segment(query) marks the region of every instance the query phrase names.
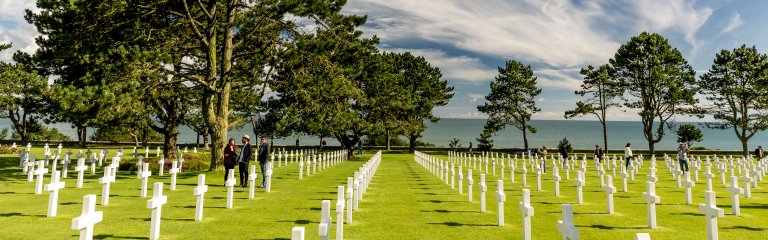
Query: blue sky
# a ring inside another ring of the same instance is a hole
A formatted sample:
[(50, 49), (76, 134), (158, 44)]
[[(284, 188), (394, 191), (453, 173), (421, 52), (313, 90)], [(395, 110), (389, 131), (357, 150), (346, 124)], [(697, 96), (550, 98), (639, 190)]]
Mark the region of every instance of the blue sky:
[[(598, 65), (606, 63), (620, 45), (643, 31), (660, 33), (669, 39), (670, 43), (681, 51), (698, 74), (704, 73), (710, 66), (715, 53), (723, 49), (732, 49), (743, 44), (754, 45), (763, 53), (768, 53), (768, 34), (766, 30), (768, 1), (684, 1), (678, 0), (604, 1), (524, 0), (512, 1), (494, 0), (472, 1), (450, 0), (349, 0), (344, 11), (353, 14), (368, 15), (368, 22), (363, 28), (367, 35), (377, 35), (381, 40), (380, 50), (398, 52), (409, 51), (427, 58), (433, 65), (441, 68), (445, 79), (456, 88), (454, 97), (448, 105), (434, 110), (438, 116), (457, 118), (483, 118), (476, 108), (488, 92), (488, 84), (496, 74), (496, 68), (510, 58), (531, 65), (539, 79), (539, 86), (544, 90), (537, 100), (542, 112), (535, 114), (534, 119), (562, 119), (563, 112), (574, 106), (579, 99), (573, 92), (582, 83), (578, 70), (588, 65)], [(0, 61), (9, 61), (11, 53), (18, 49), (30, 52), (37, 48), (33, 41), (37, 34), (35, 28), (23, 21), (23, 9), (34, 9), (35, 3), (31, 0), (0, 0), (0, 43), (14, 42), (13, 50), (0, 53)], [(637, 120), (636, 111), (613, 111), (611, 120)]]

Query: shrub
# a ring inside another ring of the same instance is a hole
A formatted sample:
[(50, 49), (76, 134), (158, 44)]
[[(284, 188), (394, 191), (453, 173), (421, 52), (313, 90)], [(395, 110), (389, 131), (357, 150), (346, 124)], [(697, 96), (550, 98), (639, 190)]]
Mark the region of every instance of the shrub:
[(18, 154), (20, 153), (20, 149), (16, 147), (6, 146), (0, 146), (0, 154)]

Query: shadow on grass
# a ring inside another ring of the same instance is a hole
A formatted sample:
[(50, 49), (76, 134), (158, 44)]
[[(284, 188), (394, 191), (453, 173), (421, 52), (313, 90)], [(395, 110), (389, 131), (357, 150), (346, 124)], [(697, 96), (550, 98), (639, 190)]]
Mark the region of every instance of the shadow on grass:
[(151, 221), (151, 218), (128, 218), (132, 220), (147, 221)]
[(435, 200), (429, 200), (425, 201), (417, 201), (420, 202), (426, 202), (437, 203), (452, 202), (467, 202), (465, 201), (451, 201)]
[(28, 215), (16, 212), (13, 212), (9, 213), (0, 213), (0, 217), (12, 217), (16, 216), (27, 217), (46, 217), (46, 215)]
[(444, 213), (456, 213), (460, 212), (465, 213), (480, 213), (477, 211), (458, 211), (454, 210), (452, 211), (450, 210), (439, 209), (435, 210), (421, 210), (421, 212), (427, 212)]
[(742, 230), (757, 231), (764, 231), (768, 230), (768, 228), (751, 227), (745, 226), (735, 226), (731, 227), (723, 228), (725, 229), (738, 229)]
[(744, 208), (761, 209), (768, 209), (768, 204), (754, 203), (750, 203), (752, 204), (745, 205), (741, 205), (740, 208)]
[(455, 222), (443, 222), (441, 223), (428, 223), (426, 224), (435, 225), (443, 225), (451, 227), (471, 226), (498, 226), (494, 224), (466, 224)]
[(301, 220), (296, 220), (292, 221), (288, 220), (276, 221), (279, 222), (285, 222), (297, 224), (304, 225), (312, 223), (320, 223), (318, 222), (314, 222), (309, 220), (303, 219), (299, 219)]
[[(93, 236), (93, 239), (150, 239), (147, 237), (135, 237), (117, 236), (110, 234), (99, 234)], [(79, 237), (79, 235), (73, 235), (74, 238)]]
[(591, 225), (576, 225), (576, 227), (581, 227), (594, 228), (604, 230), (624, 229), (647, 229), (647, 227), (620, 227), (608, 226), (600, 224), (595, 224)]
[(670, 215), (681, 215), (698, 216), (705, 216), (705, 214), (699, 213), (670, 213)]

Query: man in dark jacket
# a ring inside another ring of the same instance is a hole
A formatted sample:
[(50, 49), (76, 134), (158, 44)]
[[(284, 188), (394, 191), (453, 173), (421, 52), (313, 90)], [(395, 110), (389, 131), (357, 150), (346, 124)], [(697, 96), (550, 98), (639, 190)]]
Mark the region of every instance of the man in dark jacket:
[(261, 144), (258, 150), (258, 155), (257, 155), (262, 174), (262, 184), (258, 187), (260, 188), (264, 188), (265, 186), (265, 182), (266, 178), (264, 177), (266, 172), (266, 165), (268, 157), (269, 151), (269, 149), (267, 143), (267, 137), (265, 136), (261, 136)]
[(252, 147), (249, 142), (251, 138), (247, 134), (242, 137), (243, 146), (240, 153), (237, 158), (237, 162), (239, 167), (240, 187), (247, 187), (248, 177), (249, 173), (248, 172), (249, 161), (250, 161), (252, 151)]

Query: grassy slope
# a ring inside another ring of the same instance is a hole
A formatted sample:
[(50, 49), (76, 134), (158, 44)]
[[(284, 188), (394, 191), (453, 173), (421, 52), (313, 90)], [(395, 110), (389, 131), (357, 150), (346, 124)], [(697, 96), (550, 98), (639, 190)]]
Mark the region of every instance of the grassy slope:
[[(515, 183), (510, 183), (508, 172), (504, 181), (507, 195), (505, 227), (496, 227), (496, 179), (501, 176), (487, 176), (488, 194), (487, 213), (479, 213), (479, 176), (475, 170), (475, 191), (473, 203), (467, 203), (467, 194), (460, 195), (413, 161), (413, 154), (385, 154), (381, 165), (358, 211), (354, 215), (354, 224), (345, 226), (345, 238), (350, 239), (447, 239), (520, 238), (520, 174), (518, 169)], [(179, 175), (177, 191), (168, 191), (169, 176), (152, 176), (152, 182), (165, 181), (169, 203), (164, 206), (161, 236), (165, 239), (270, 239), (289, 238), (292, 226), (305, 226), (307, 239), (316, 239), (321, 199), (336, 199), (336, 185), (346, 185), (346, 180), (365, 160), (347, 161), (299, 181), (296, 164), (276, 168), (272, 194), (257, 190), (256, 199), (247, 200), (247, 189), (236, 189), (234, 209), (225, 209), (226, 194), (222, 172), (206, 173), (210, 187), (206, 197), (205, 220), (201, 223), (193, 222), (195, 198), (192, 194), (198, 172)], [(629, 193), (615, 193), (616, 215), (605, 215), (605, 196), (592, 164), (588, 166), (587, 185), (584, 189), (585, 204), (574, 206), (576, 224), (584, 239), (631, 239), (636, 232), (650, 232), (653, 239), (704, 239), (706, 235), (704, 218), (696, 205), (684, 205), (684, 189), (677, 189), (668, 172), (659, 160), (657, 191), (663, 201), (657, 208), (659, 230), (646, 230), (646, 204), (640, 196), (644, 190), (645, 168), (629, 186)], [(0, 233), (4, 239), (75, 239), (79, 232), (69, 229), (72, 219), (80, 214), (83, 194), (101, 194), (101, 186), (96, 183), (101, 174), (87, 175), (83, 189), (75, 189), (75, 176), (71, 170), (66, 189), (60, 192), (59, 216), (46, 219), (48, 194), (34, 195), (34, 183), (29, 183), (16, 165), (19, 158), (5, 155), (0, 157), (0, 226)], [(97, 211), (104, 211), (104, 221), (96, 226), (96, 238), (146, 238), (149, 233), (149, 219), (151, 210), (146, 208), (146, 199), (138, 197), (141, 182), (128, 172), (121, 172), (117, 183), (113, 184), (109, 206), (97, 206)], [(742, 199), (742, 217), (730, 216), (730, 196), (716, 180), (715, 189), (718, 193), (718, 204), (725, 209), (726, 217), (719, 219), (721, 239), (742, 239), (766, 235), (768, 220), (759, 216), (768, 216), (765, 188), (753, 189), (752, 199)], [(560, 204), (575, 202), (575, 173), (567, 181), (562, 171), (561, 197), (553, 197), (551, 176), (543, 177), (543, 192), (535, 191), (535, 175), (528, 174), (528, 188), (532, 190), (532, 203), (536, 214), (532, 219), (534, 239), (559, 239), (555, 221), (561, 219)], [(694, 204), (702, 203), (705, 180), (702, 173), (694, 191)], [(621, 191), (619, 177), (614, 184)]]

